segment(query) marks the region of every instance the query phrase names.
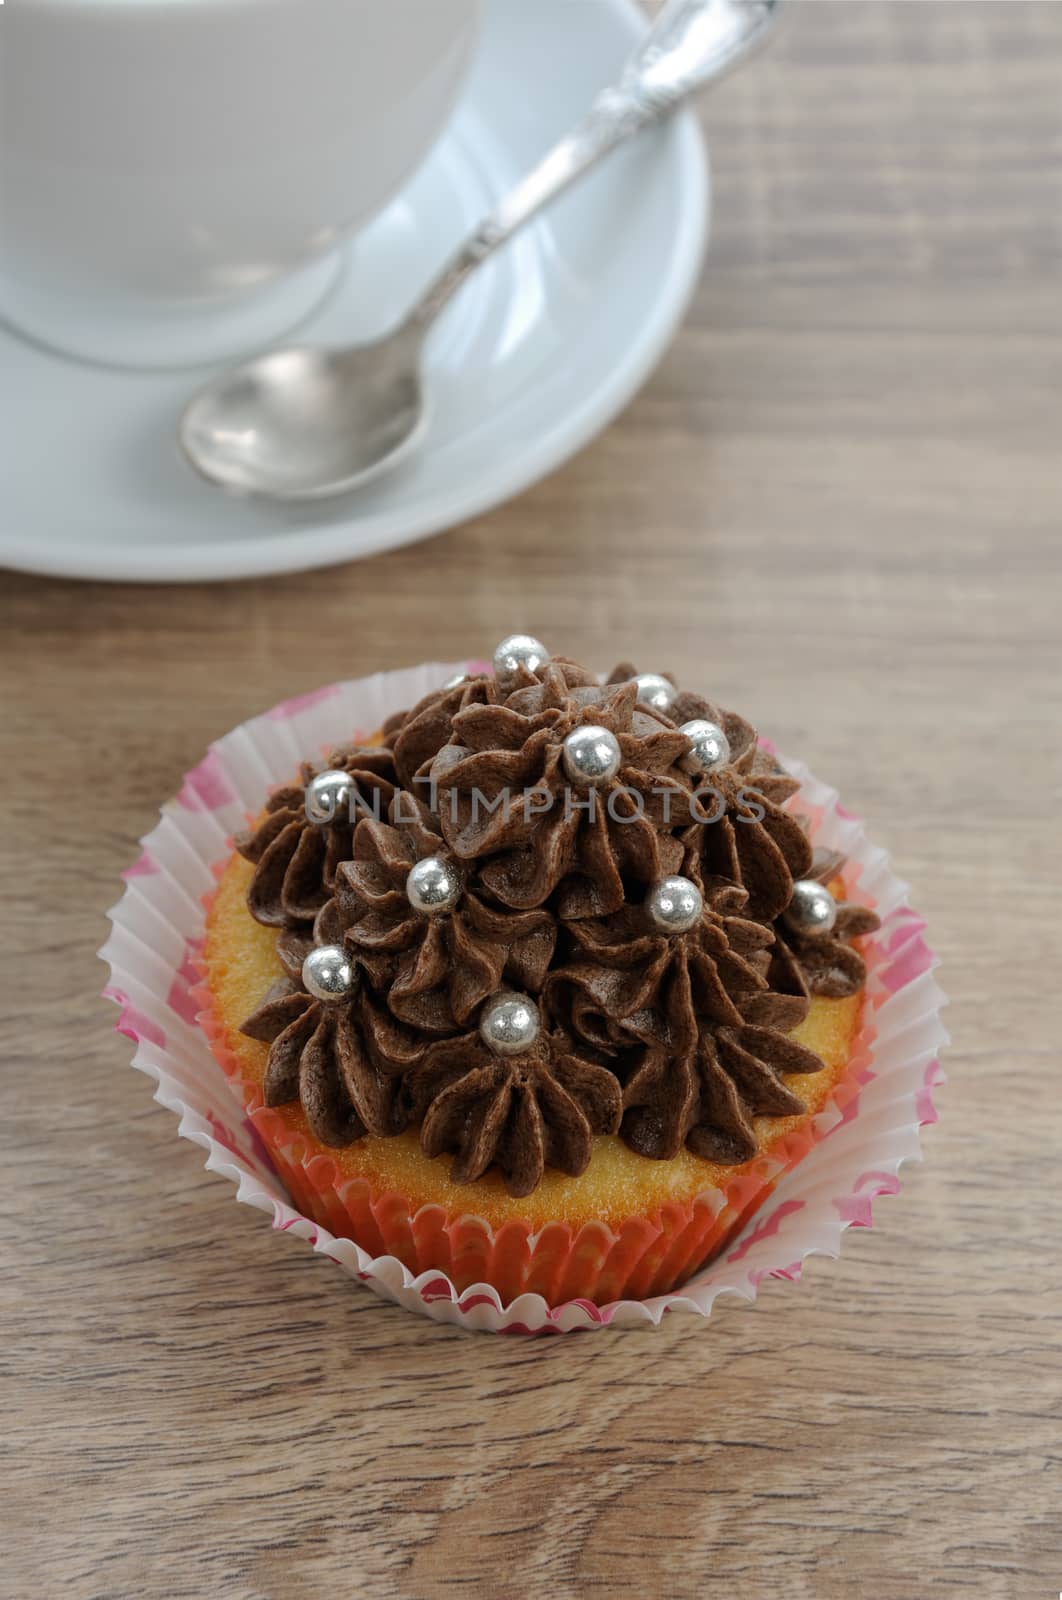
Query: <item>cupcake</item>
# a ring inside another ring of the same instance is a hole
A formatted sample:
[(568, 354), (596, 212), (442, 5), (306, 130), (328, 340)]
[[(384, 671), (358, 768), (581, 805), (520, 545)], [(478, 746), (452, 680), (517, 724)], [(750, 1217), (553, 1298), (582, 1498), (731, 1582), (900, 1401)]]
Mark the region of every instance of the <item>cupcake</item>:
[(798, 784), (761, 746), (748, 721), (664, 677), (623, 663), (606, 680), (522, 635), (499, 645), (492, 671), (461, 676), (387, 721), (375, 736), (301, 767), (235, 841), (209, 905), (202, 954), (201, 1025), (294, 1202), (305, 1215), (374, 1256), (394, 1256), (415, 1274), (437, 1269), (460, 1291), (485, 1283), (506, 1303), (529, 1291), (555, 1306), (577, 1297), (599, 1305), (671, 1291), (721, 1251), (816, 1140), (821, 1111), (849, 1096), (867, 976), (858, 941), (878, 926), (874, 911), (846, 899), (844, 858), (812, 849), (807, 821), (789, 808)]

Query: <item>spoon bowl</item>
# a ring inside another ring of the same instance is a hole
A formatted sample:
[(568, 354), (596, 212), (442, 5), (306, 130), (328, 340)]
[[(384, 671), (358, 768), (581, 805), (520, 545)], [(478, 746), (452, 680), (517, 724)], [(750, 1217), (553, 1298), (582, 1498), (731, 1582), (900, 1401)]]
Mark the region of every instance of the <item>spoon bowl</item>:
[(308, 346), (289, 348), (267, 354), (225, 374), (199, 392), (182, 416), (178, 439), (187, 460), (213, 482), (235, 493), (257, 493), (279, 501), (328, 498), (390, 469), (415, 445), (426, 419), (418, 361), (406, 358), (400, 341), (388, 339), (343, 352)]

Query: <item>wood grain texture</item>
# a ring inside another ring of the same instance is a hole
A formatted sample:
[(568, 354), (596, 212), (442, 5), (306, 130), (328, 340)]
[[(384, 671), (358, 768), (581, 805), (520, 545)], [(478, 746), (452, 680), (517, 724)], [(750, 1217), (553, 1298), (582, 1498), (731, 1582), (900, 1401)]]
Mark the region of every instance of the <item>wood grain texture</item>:
[[(718, 206), (711, 261), (685, 330), (654, 378), (622, 419), (570, 466), (515, 503), (431, 543), (335, 571), (203, 589), (122, 589), (4, 577), (2, 600), (5, 962), (2, 1273), (4, 1595), (311, 1600), (325, 1596), (722, 1595), (904, 1600), (930, 1593), (1033, 1598), (1062, 1588), (1059, 1001), (1059, 899), (1062, 292), (1062, 4), (829, 2), (797, 4), (776, 49), (707, 104)], [(723, 1303), (709, 1324), (676, 1316), (654, 1335), (622, 1332), (538, 1342), (461, 1336), (378, 1302), (234, 1201), (128, 1067), (93, 954), (134, 843), (212, 735), (323, 678), (485, 650), (510, 627), (526, 627), (602, 668), (629, 651), (707, 687), (835, 782), (911, 879), (944, 964), (955, 1044), (928, 1159), (836, 1262), (811, 1261), (802, 1287), (768, 1286), (755, 1308)]]

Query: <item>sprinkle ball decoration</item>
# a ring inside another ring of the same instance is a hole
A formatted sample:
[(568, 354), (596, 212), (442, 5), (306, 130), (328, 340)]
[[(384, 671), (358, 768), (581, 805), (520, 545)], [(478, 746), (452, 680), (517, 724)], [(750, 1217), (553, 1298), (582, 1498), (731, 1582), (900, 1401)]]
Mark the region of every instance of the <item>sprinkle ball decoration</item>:
[(784, 914), (784, 920), (791, 928), (803, 934), (817, 937), (827, 935), (833, 930), (837, 916), (837, 905), (828, 888), (810, 878), (794, 882), (791, 901)]
[(504, 991), (490, 998), (484, 1006), (479, 1025), (480, 1036), (488, 1048), (496, 1055), (509, 1057), (523, 1054), (533, 1046), (540, 1032), (540, 1014), (537, 1006), (528, 996), (514, 992)]
[(346, 772), (339, 769), (329, 769), (314, 776), (306, 786), (304, 804), (306, 818), (315, 826), (324, 826), (348, 816), (354, 789), (353, 778)]
[(539, 640), (527, 634), (513, 634), (503, 639), (493, 654), (493, 666), (498, 683), (504, 689), (512, 688), (522, 667), (534, 674), (549, 661), (549, 652)]
[(729, 742), (724, 731), (717, 724), (705, 719), (694, 719), (681, 725), (679, 731), (691, 740), (691, 749), (681, 763), (684, 770), (696, 775), (708, 775), (717, 771), (728, 763), (731, 754)]
[(682, 876), (674, 875), (663, 878), (652, 887), (645, 901), (645, 910), (652, 925), (664, 934), (675, 934), (687, 932), (698, 924), (703, 912), (703, 898), (700, 890), (694, 882)]
[(622, 758), (618, 740), (610, 730), (598, 725), (586, 724), (573, 730), (563, 741), (563, 764), (566, 777), (574, 784), (596, 787), (611, 781), (619, 771)]
[(356, 986), (356, 973), (341, 946), (332, 944), (320, 946), (310, 951), (302, 964), (302, 978), (306, 991), (316, 999), (326, 1002), (336, 1002), (349, 998)]
[(675, 685), (662, 675), (650, 672), (638, 674), (633, 680), (638, 689), (638, 702), (656, 711), (667, 713), (677, 697), (678, 691)]
[(435, 915), (452, 911), (460, 900), (463, 887), (460, 875), (443, 856), (433, 855), (417, 861), (411, 869), (406, 880), (406, 895), (413, 909), (424, 915)]

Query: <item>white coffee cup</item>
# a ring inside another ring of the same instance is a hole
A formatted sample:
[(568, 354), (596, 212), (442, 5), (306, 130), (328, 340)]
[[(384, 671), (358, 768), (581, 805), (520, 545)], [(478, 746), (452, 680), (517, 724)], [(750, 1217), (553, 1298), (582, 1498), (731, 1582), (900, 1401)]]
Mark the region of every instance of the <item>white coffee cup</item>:
[(85, 359), (138, 366), (190, 364), (233, 356), (287, 333), (319, 303), (338, 274), (344, 241), (394, 194), (428, 151), (451, 111), (475, 40), (480, 0), (8, 0), (0, 6), (0, 316), (40, 341)]

